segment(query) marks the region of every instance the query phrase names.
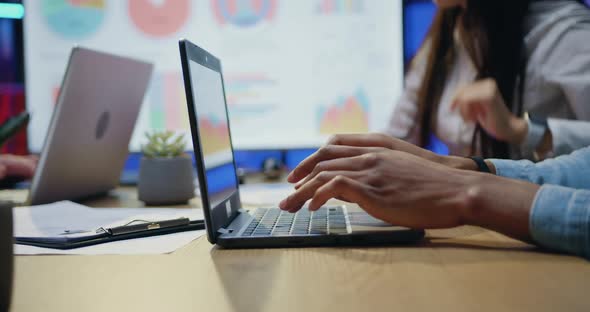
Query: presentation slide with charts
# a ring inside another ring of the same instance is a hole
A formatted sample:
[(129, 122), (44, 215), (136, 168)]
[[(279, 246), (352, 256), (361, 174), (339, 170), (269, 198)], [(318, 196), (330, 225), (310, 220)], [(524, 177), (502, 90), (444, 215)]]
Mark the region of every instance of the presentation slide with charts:
[(221, 75), (214, 71), (198, 64), (191, 60), (189, 66), (192, 78), (194, 111), (198, 119), (199, 134), (205, 165), (207, 169), (220, 166), (221, 165), (232, 164), (233, 160), (228, 122), (227, 118), (228, 114), (224, 101)]
[[(155, 63), (155, 69), (130, 145), (131, 151), (139, 151), (145, 132), (164, 129), (186, 134), (186, 140), (190, 143), (190, 129), (177, 40), (185, 37), (220, 58), (230, 119), (232, 140), (236, 149), (307, 148), (321, 146), (330, 134), (379, 131), (385, 128), (403, 87), (402, 1), (348, 0), (23, 0), (27, 14), (24, 21), (26, 85), (27, 106), (32, 115), (29, 131), (30, 150), (37, 153), (41, 150), (57, 98), (71, 48), (80, 46), (137, 58)], [(213, 118), (206, 123), (214, 134), (220, 127)]]

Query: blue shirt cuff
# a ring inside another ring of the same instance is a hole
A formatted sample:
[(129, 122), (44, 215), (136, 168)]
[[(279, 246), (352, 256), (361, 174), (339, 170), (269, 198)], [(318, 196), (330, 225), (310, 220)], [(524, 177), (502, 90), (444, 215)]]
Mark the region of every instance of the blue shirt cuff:
[(580, 190), (553, 185), (545, 185), (540, 188), (535, 197), (529, 221), (531, 235), (534, 241), (540, 245), (547, 248), (571, 253), (590, 258), (589, 247), (589, 241), (590, 191)]
[(508, 178), (523, 180), (529, 181), (529, 175), (530, 171), (534, 169), (534, 165), (531, 161), (525, 160), (513, 161), (515, 160), (497, 159), (489, 159), (493, 164), (495, 168), (496, 175)]

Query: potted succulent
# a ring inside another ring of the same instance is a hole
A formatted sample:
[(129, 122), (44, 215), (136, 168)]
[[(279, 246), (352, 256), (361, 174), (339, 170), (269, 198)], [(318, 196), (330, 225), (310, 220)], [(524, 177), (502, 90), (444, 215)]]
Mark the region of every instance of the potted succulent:
[(159, 131), (161, 132), (146, 133), (147, 144), (142, 146), (143, 156), (140, 163), (140, 168), (138, 186), (138, 199), (149, 205), (161, 205), (180, 204), (187, 203), (194, 195), (194, 178), (191, 158), (185, 152), (186, 146), (183, 135), (176, 135), (171, 131)]

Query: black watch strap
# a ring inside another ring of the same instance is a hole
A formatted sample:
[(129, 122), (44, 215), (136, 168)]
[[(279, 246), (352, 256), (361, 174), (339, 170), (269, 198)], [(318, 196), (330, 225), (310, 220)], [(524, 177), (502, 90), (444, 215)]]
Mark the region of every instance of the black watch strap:
[(479, 156), (472, 156), (468, 158), (472, 159), (476, 164), (479, 172), (490, 173), (491, 173), (491, 171), (487, 164), (485, 162), (484, 158)]

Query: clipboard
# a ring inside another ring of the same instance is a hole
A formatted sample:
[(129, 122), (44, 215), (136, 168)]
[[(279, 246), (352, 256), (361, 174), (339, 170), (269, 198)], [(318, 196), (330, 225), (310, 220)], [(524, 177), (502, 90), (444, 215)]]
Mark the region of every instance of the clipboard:
[[(203, 220), (197, 220), (191, 221), (187, 218), (174, 219), (159, 221), (152, 221), (134, 220), (125, 225), (111, 228), (100, 228), (94, 232), (72, 233), (64, 233), (64, 236), (56, 237), (15, 237), (15, 244), (26, 245), (38, 247), (65, 250), (124, 240), (148, 237), (168, 234), (205, 229), (205, 225)], [(137, 221), (143, 222), (138, 224)]]

